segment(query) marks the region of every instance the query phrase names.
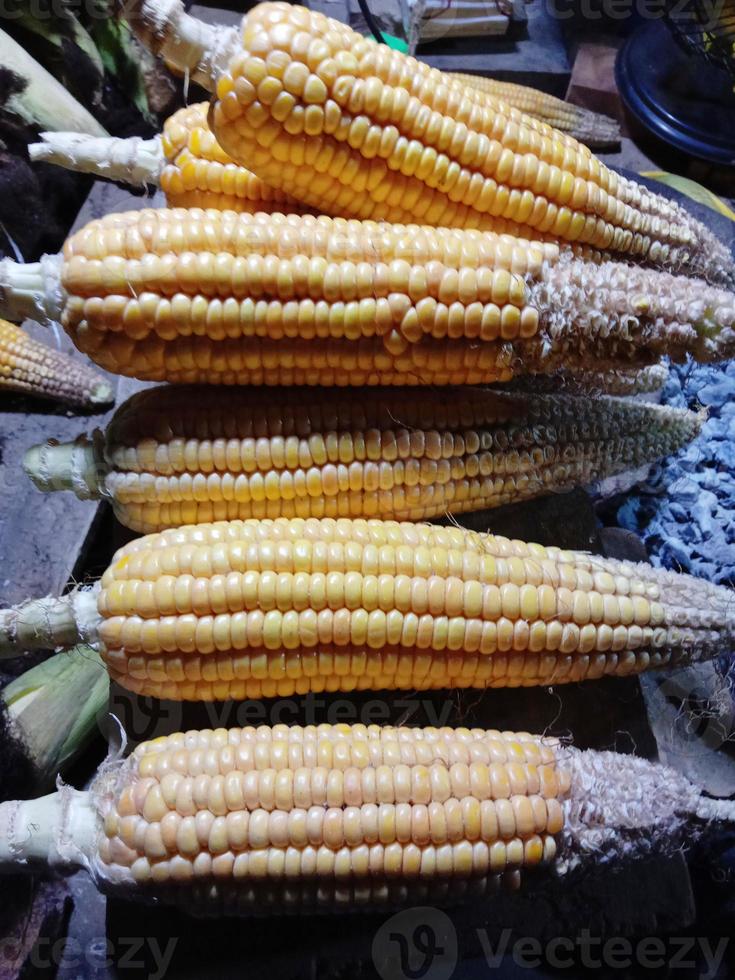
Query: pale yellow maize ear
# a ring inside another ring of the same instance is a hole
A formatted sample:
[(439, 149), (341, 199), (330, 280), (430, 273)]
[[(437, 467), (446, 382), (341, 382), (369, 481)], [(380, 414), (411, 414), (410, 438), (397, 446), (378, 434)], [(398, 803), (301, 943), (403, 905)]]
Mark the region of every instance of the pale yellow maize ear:
[[(31, 161), (46, 162), (125, 183), (160, 185), (170, 207), (198, 207), (240, 211), (285, 211), (291, 213), (305, 213), (310, 210), (287, 194), (270, 187), (244, 167), (237, 164), (217, 143), (208, 125), (208, 103), (195, 103), (175, 111), (165, 122), (162, 133), (151, 139), (84, 136), (78, 133), (46, 132), (41, 134), (41, 142), (29, 144), (28, 150)], [(501, 96), (510, 104), (593, 145), (595, 141), (608, 144), (617, 140), (619, 135), (612, 121), (529, 88), (482, 78), (453, 74), (457, 78), (471, 80), (479, 87), (487, 86), (487, 92)]]
[(696, 280), (619, 263), (586, 261), (556, 247), (479, 231), (381, 224), (320, 216), (149, 209), (104, 217), (90, 223), (66, 241), (62, 256), (47, 256), (28, 267), (0, 260), (0, 313), (17, 318), (60, 319), (77, 346), (107, 370), (143, 379), (188, 383), (299, 385), (416, 385), (481, 384), (529, 374), (645, 366), (666, 354), (681, 361), (688, 352), (701, 360), (720, 360), (735, 350), (735, 294)]
[[(456, 895), (498, 885), (499, 876), (554, 861), (563, 821), (563, 800), (570, 790), (570, 772), (557, 766), (555, 742), (495, 731), (436, 729), (423, 730), (321, 725), (219, 731), (173, 736), (138, 747), (129, 764), (135, 776), (105, 813), (105, 829), (95, 863), (102, 879), (125, 880), (144, 890), (162, 885), (164, 893), (202, 878), (221, 879), (228, 892), (242, 883), (283, 876), (309, 894), (309, 885), (343, 886), (347, 908), (366, 885), (368, 905), (389, 897), (391, 883), (421, 883), (430, 895), (432, 879)], [(207, 754), (207, 769), (201, 770), (197, 760)]]
[(570, 242), (726, 282), (735, 282), (735, 267), (727, 247), (681, 207), (608, 169), (584, 145), (495, 98), (450, 78), (423, 63), (364, 37), (337, 21), (288, 3), (261, 3), (245, 15), (240, 29), (209, 27), (186, 14), (181, 0), (136, 0), (125, 8), (132, 26), (149, 46), (214, 92), (209, 124), (218, 142), (234, 160), (254, 171), (260, 178), (323, 213), (366, 219), (495, 230), (520, 235)]
[(474, 88), (511, 106), (584, 143), (591, 148), (606, 148), (620, 142), (620, 127), (614, 119), (565, 101), (547, 93), (528, 86), (472, 74), (449, 72), (449, 76), (466, 86)]
[(503, 394), (483, 390), (383, 389), (274, 389), (265, 395), (258, 389), (171, 386), (140, 392), (118, 409), (105, 434), (67, 444), (50, 443), (30, 449), (23, 464), (41, 490), (72, 489), (80, 498), (108, 498), (122, 524), (144, 533), (206, 521), (258, 517), (379, 517), (417, 520), (497, 506), (597, 481), (673, 452), (697, 434), (701, 421), (695, 413), (605, 397), (591, 401), (574, 397)]
[[(63, 871), (84, 868), (103, 892), (141, 901), (170, 903), (198, 916), (294, 914), (425, 904), (451, 904), (486, 897), (499, 886), (536, 888), (546, 874), (566, 877), (574, 888), (574, 874), (608, 869), (655, 852), (668, 854), (703, 835), (709, 822), (733, 822), (734, 803), (709, 799), (676, 771), (646, 760), (607, 752), (584, 752), (550, 738), (504, 731), (461, 728), (403, 728), (327, 724), (187, 731), (140, 744), (126, 760), (102, 768), (86, 793), (66, 787), (40, 800), (0, 803), (0, 871), (53, 865)], [(537, 870), (523, 882), (524, 871)]]
[(304, 213), (310, 210), (288, 194), (267, 184), (250, 171), (234, 162), (221, 148), (212, 134), (207, 121), (208, 103), (199, 103), (181, 109), (166, 120), (162, 135), (162, 145), (165, 161), (160, 178), (160, 184), (171, 207), (194, 207), (253, 212), (280, 211), (290, 213)]
[(109, 404), (115, 399), (111, 385), (82, 361), (61, 353), (33, 339), (24, 331), (13, 324), (0, 319), (0, 391), (8, 391), (61, 401), (76, 407), (86, 408), (97, 407)]
[(280, 519), (186, 526), (137, 539), (118, 551), (98, 586), (59, 598), (33, 600), (0, 613), (0, 655), (13, 656), (27, 649), (98, 641), (112, 678), (133, 691), (150, 696), (180, 700), (218, 700), (286, 696), (314, 691), (401, 690), (535, 686), (636, 673), (650, 668), (697, 661), (732, 652), (735, 622), (731, 590), (690, 577), (634, 564), (447, 527), (376, 520)]

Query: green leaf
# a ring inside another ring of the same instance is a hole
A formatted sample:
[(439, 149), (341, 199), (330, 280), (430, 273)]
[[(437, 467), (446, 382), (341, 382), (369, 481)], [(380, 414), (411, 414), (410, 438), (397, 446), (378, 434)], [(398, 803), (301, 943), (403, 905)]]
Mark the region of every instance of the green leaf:
[[(68, 56), (64, 42), (74, 44), (89, 60), (99, 76), (92, 95), (93, 101), (98, 101), (101, 96), (103, 85), (104, 65), (93, 39), (63, 0), (46, 9), (38, 10), (39, 2), (35, 2), (32, 10), (28, 0), (6, 0), (2, 16), (11, 29), (15, 28), (40, 38), (52, 51), (49, 55), (49, 59), (43, 57), (44, 62), (52, 61), (49, 66), (54, 74), (63, 81), (66, 77), (65, 66)], [(40, 5), (45, 8), (45, 3), (40, 0)]]
[(96, 729), (98, 716), (104, 709), (109, 695), (109, 676), (98, 654), (92, 648), (81, 645), (70, 651), (55, 654), (9, 683), (0, 695), (7, 708), (8, 715), (25, 744), (41, 786), (51, 785), (60, 769), (77, 756)]
[(2, 108), (31, 125), (50, 130), (67, 130), (99, 136), (106, 136), (106, 131), (88, 110), (81, 105), (64, 86), (23, 47), (17, 41), (0, 29), (0, 63), (15, 80), (15, 88), (8, 92)]
[(149, 107), (143, 73), (140, 53), (136, 48), (132, 33), (127, 24), (113, 17), (91, 19), (89, 29), (94, 40), (106, 70), (121, 86), (147, 121), (155, 125), (156, 121)]

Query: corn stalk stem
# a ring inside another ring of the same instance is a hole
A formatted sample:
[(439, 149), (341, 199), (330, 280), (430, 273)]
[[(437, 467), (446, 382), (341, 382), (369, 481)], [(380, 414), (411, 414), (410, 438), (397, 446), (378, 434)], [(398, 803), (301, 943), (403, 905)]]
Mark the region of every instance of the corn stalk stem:
[(62, 871), (70, 871), (87, 865), (94, 852), (99, 831), (99, 816), (91, 793), (78, 791), (63, 786), (60, 791), (33, 800), (0, 802), (0, 873), (15, 873), (22, 869), (34, 871), (47, 866)]
[(19, 322), (25, 319), (31, 319), (44, 324), (57, 321), (61, 316), (65, 299), (65, 293), (61, 284), (61, 274), (64, 258), (59, 254), (43, 256), (39, 262), (23, 264), (8, 258), (0, 260), (0, 316), (12, 321)]
[(70, 170), (93, 174), (99, 177), (134, 185), (158, 185), (161, 171), (165, 161), (160, 136), (146, 140), (136, 137), (125, 139), (114, 137), (94, 137), (71, 132), (46, 132), (39, 134), (42, 142), (30, 144), (28, 148), (31, 161), (56, 164)]
[(214, 91), (215, 82), (222, 69), (239, 45), (239, 31), (235, 28), (209, 25), (187, 14), (180, 0), (132, 0), (125, 14), (133, 30), (155, 54), (159, 55), (171, 66), (186, 74), (208, 91)]
[(98, 588), (77, 589), (61, 597), (47, 597), (29, 600), (17, 606), (0, 611), (0, 659), (18, 656), (29, 650), (67, 648), (82, 642), (94, 643), (97, 639), (97, 627), (99, 620), (96, 602)]
[(101, 433), (97, 432), (91, 439), (83, 436), (72, 442), (58, 444), (53, 440), (31, 447), (24, 456), (23, 465), (25, 471), (37, 488), (43, 492), (72, 490), (79, 499), (100, 499), (104, 494), (104, 481), (108, 471), (101, 447)]

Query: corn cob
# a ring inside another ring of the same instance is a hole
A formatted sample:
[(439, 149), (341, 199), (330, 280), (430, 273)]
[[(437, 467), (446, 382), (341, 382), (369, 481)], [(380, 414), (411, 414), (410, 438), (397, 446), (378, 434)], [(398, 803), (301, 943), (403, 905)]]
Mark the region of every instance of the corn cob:
[(132, 26), (152, 49), (215, 93), (209, 122), (220, 146), (235, 160), (250, 168), (270, 186), (280, 188), (320, 212), (348, 217), (442, 226), (478, 228), (570, 242), (630, 259), (642, 259), (723, 282), (735, 282), (735, 265), (727, 248), (680, 206), (609, 170), (583, 145), (493, 97), (447, 77), (423, 63), (363, 37), (341, 23), (301, 7), (283, 3), (261, 3), (244, 16), (241, 29), (211, 27), (187, 15), (180, 0), (137, 0), (125, 7)]
[(0, 391), (9, 391), (62, 401), (74, 406), (86, 408), (95, 407), (111, 403), (115, 398), (110, 384), (83, 362), (56, 351), (36, 341), (18, 327), (0, 319)]
[(542, 245), (481, 232), (379, 224), (311, 216), (149, 209), (94, 220), (66, 242), (62, 256), (45, 256), (40, 263), (20, 267), (8, 259), (0, 262), (0, 311), (12, 318), (60, 319), (77, 346), (107, 370), (144, 379), (194, 383), (313, 385), (475, 384), (509, 380), (518, 374), (641, 366), (666, 354), (681, 360), (687, 352), (704, 361), (725, 358), (735, 347), (735, 294), (682, 277), (618, 263), (584, 262), (550, 244)]
[(136, 394), (117, 411), (105, 434), (67, 444), (50, 443), (30, 449), (23, 465), (41, 490), (73, 490), (81, 499), (109, 498), (121, 523), (143, 533), (207, 521), (269, 517), (378, 517), (416, 520), (500, 505), (601, 480), (673, 452), (696, 435), (701, 421), (695, 413), (625, 400), (502, 394), (470, 389), (448, 391), (400, 389), (345, 390), (275, 389), (267, 405), (260, 390), (183, 387), (162, 387)]
[(90, 137), (74, 133), (41, 133), (42, 142), (28, 145), (31, 161), (54, 163), (67, 168), (134, 185), (160, 185), (171, 207), (198, 207), (250, 212), (282, 211), (302, 214), (306, 209), (288, 195), (268, 186), (251, 172), (233, 162), (218, 145), (207, 125), (208, 104), (200, 103), (179, 110), (166, 120), (162, 134), (149, 140)]
[(667, 853), (702, 836), (709, 822), (733, 822), (735, 804), (708, 798), (675, 770), (641, 759), (609, 752), (582, 751), (547, 737), (479, 729), (414, 729), (356, 725), (280, 726), (189, 731), (142, 743), (122, 764), (102, 768), (86, 793), (66, 787), (40, 800), (0, 804), (0, 870), (53, 866), (65, 871), (84, 868), (102, 891), (144, 901), (165, 901), (196, 915), (287, 914), (432, 903), (451, 904), (489, 894), (500, 884), (518, 888), (522, 871), (537, 868), (562, 876), (632, 861), (654, 850)]
[(537, 375), (520, 377), (505, 386), (506, 390), (533, 393), (563, 393), (573, 395), (603, 394), (610, 396), (632, 396), (659, 392), (665, 385), (669, 376), (669, 368), (664, 364), (655, 364), (635, 370), (619, 370), (598, 371), (592, 370), (562, 371), (552, 375)]
[(0, 613), (0, 654), (14, 656), (25, 649), (98, 642), (112, 678), (138, 694), (178, 700), (246, 699), (327, 691), (509, 687), (545, 685), (637, 673), (649, 668), (688, 663), (730, 652), (735, 632), (732, 592), (694, 578), (628, 563), (480, 534), (455, 527), (363, 520), (274, 519), (187, 526), (138, 539), (119, 550), (97, 586), (61, 597), (34, 600)]
[[(207, 124), (208, 103), (197, 103), (178, 110), (165, 121), (162, 134), (151, 139), (100, 137), (64, 132), (40, 133), (41, 142), (29, 144), (30, 161), (52, 163), (70, 169), (129, 184), (161, 186), (170, 207), (198, 207), (251, 212), (276, 210), (302, 214), (307, 210), (295, 199), (266, 185), (250, 171), (238, 165), (219, 147)], [(590, 145), (605, 145), (619, 141), (619, 131), (613, 121), (529, 88), (472, 76), (455, 76), (498, 87), (499, 95), (518, 108), (568, 132)]]
[(593, 148), (605, 148), (620, 143), (620, 127), (614, 119), (565, 101), (531, 87), (471, 74), (449, 72), (449, 76), (465, 85), (490, 95), (517, 109), (526, 115), (531, 116)]

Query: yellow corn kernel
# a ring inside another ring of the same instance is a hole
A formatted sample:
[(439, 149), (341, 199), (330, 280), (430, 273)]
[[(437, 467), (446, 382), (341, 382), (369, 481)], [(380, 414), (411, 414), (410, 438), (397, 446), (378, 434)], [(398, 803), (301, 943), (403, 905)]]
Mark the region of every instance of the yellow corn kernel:
[[(220, 146), (209, 129), (207, 115), (209, 107), (207, 103), (196, 103), (179, 110), (166, 120), (163, 127), (162, 144), (165, 161), (160, 174), (160, 184), (170, 207), (191, 207), (212, 208), (242, 212), (259, 212), (280, 211), (288, 213), (305, 213), (309, 210), (288, 194), (267, 184), (249, 170), (235, 163)], [(283, 104), (274, 98), (270, 108), (275, 112), (283, 112)]]

